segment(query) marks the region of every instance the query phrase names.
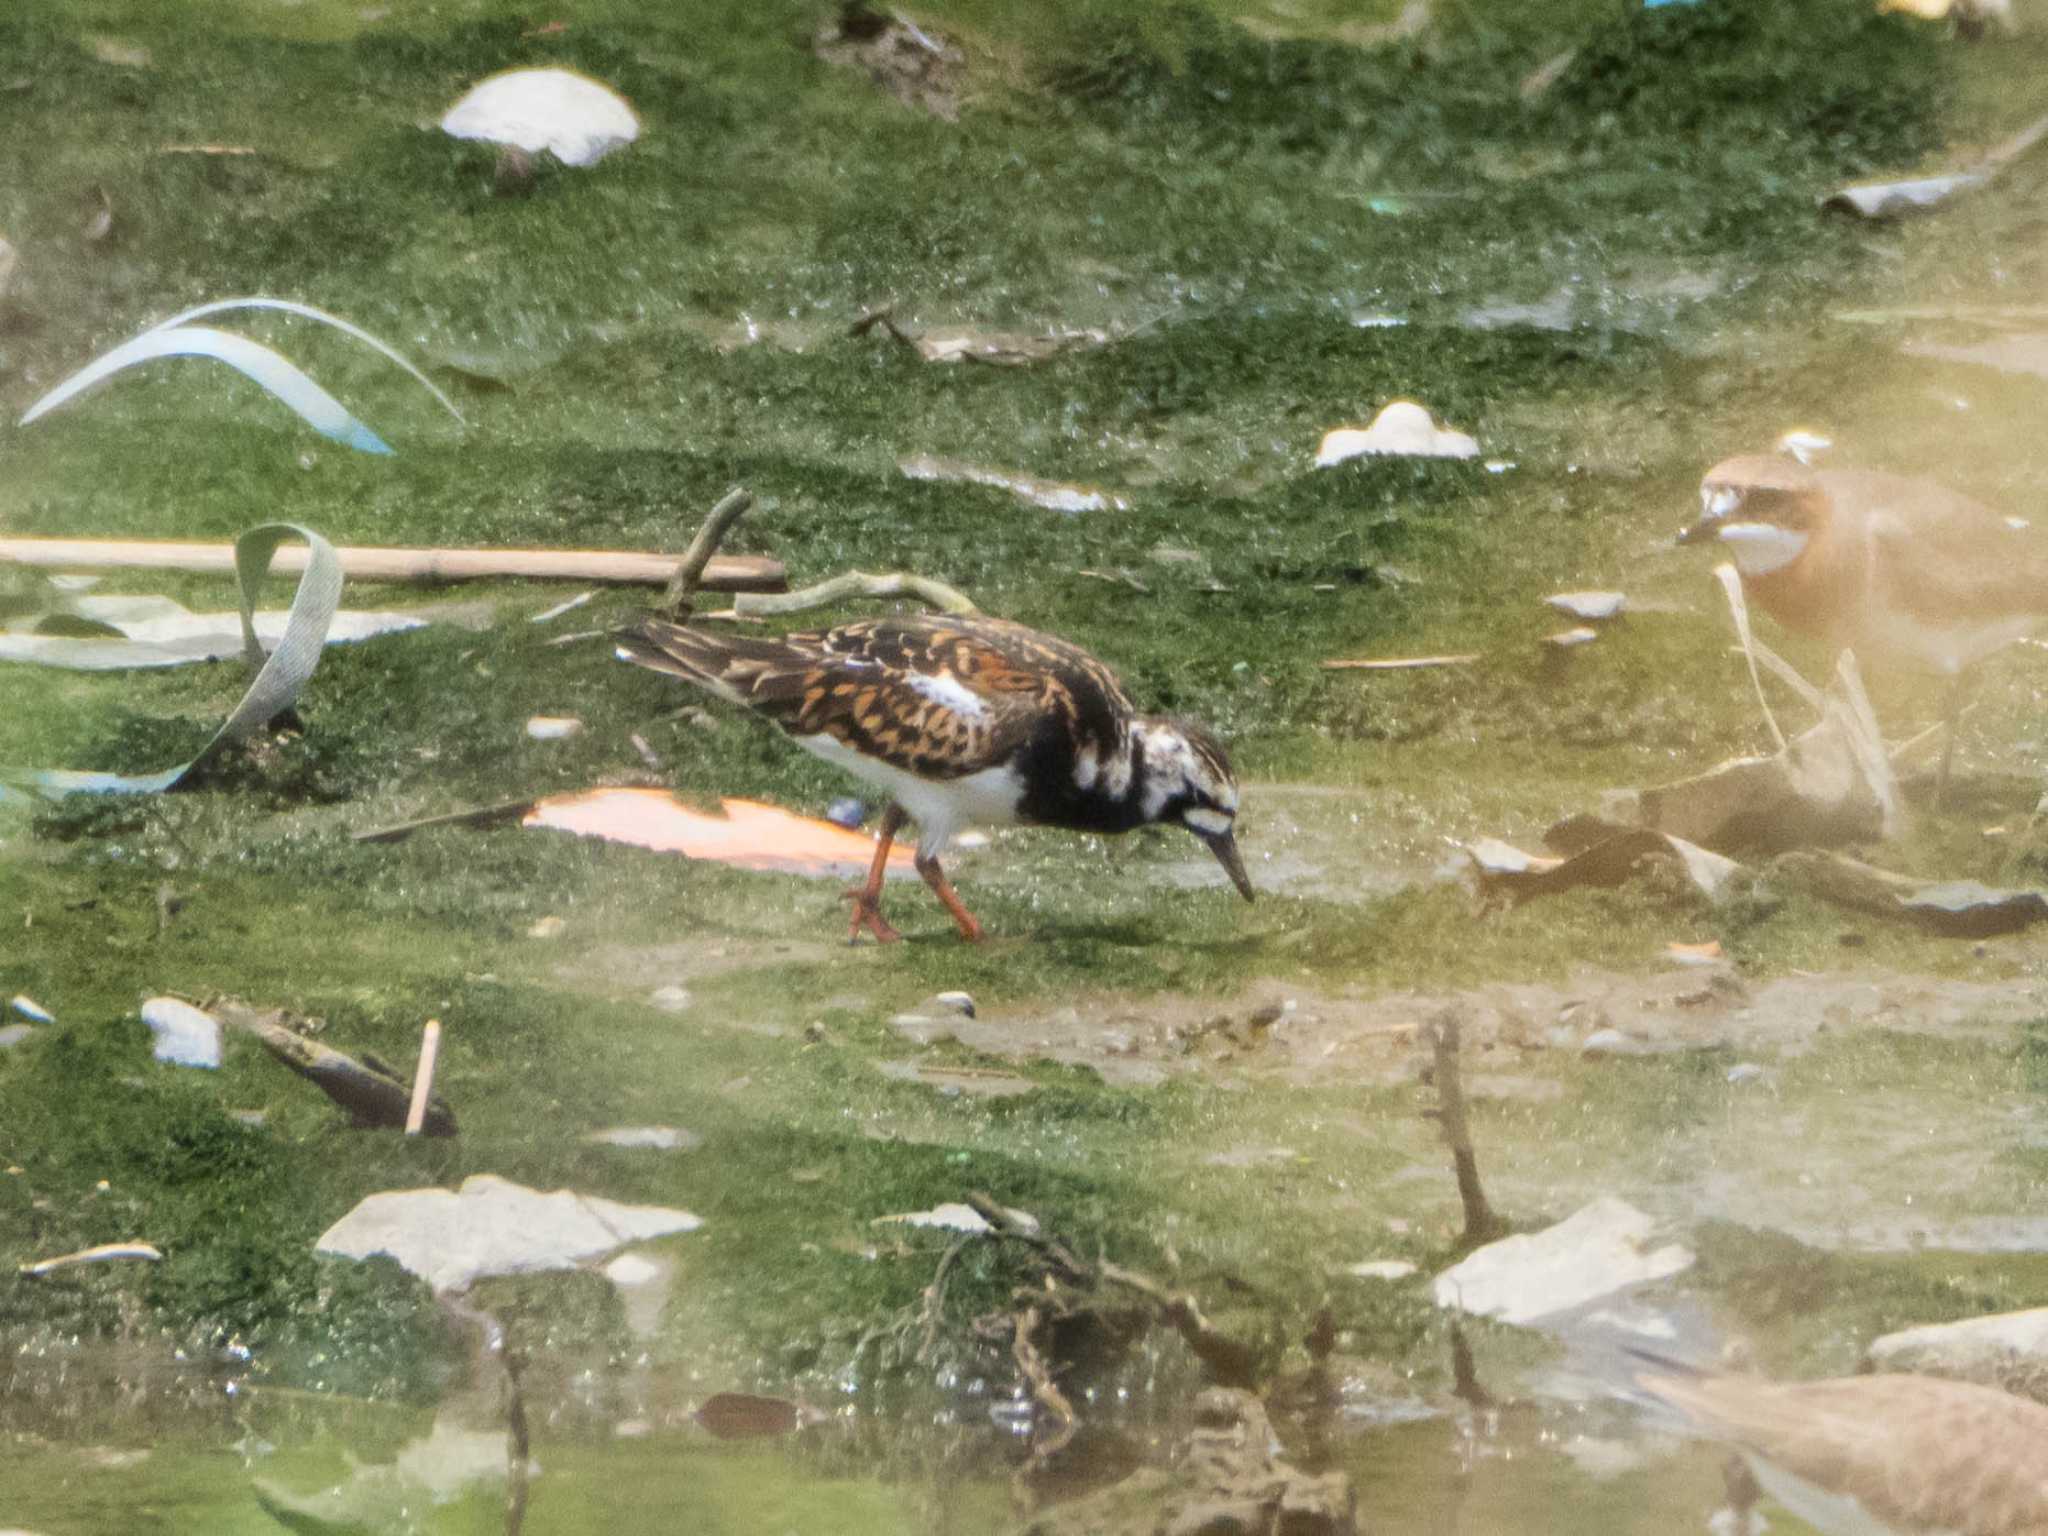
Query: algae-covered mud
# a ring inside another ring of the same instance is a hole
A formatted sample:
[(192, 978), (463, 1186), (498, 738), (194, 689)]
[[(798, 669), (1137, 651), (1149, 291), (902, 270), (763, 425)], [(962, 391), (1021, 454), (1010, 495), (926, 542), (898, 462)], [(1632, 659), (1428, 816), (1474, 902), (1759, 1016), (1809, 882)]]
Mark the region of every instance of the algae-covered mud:
[[(971, 946), (906, 867), (881, 898), (904, 943), (847, 945), (845, 842), (751, 869), (520, 822), (533, 800), (620, 785), (878, 823), (881, 798), (731, 705), (615, 659), (611, 640), (661, 589), (497, 579), (435, 589), (351, 580), (342, 604), (428, 621), (327, 650), (290, 710), (168, 794), (40, 797), (31, 770), (151, 774), (199, 753), (248, 687), (229, 576), (114, 569), (90, 586), (0, 565), (0, 628), (88, 644), (128, 597), (224, 616), (216, 663), (95, 671), (0, 659), (0, 1072), (0, 1528), (37, 1532), (1266, 1530), (1574, 1531), (1691, 1529), (1729, 1499), (1721, 1450), (1642, 1397), (1628, 1349), (1793, 1378), (1848, 1375), (1889, 1331), (2048, 1305), (2048, 1024), (2042, 928), (1875, 907), (1752, 848), (1711, 897), (1670, 857), (1523, 902), (1479, 877), (1469, 844), (1539, 848), (1552, 824), (1774, 746), (1706, 552), (1673, 544), (1708, 466), (1802, 428), (1833, 440), (1824, 462), (1929, 476), (2015, 519), (2019, 566), (2043, 539), (2047, 150), (1906, 221), (1820, 211), (1837, 187), (1966, 170), (2048, 109), (2048, 14), (1970, 32), (1853, 1), (1367, 5), (939, 0), (898, 13), (832, 6), (15, 0), (0, 31), (0, 537), (212, 541), (285, 520), (343, 546), (643, 550), (675, 557), (729, 486), (757, 498), (722, 551), (780, 559), (791, 582), (908, 571), (1100, 655), (1144, 710), (1203, 722), (1230, 746), (1253, 906), (1178, 827), (1107, 837), (1011, 828), (960, 841), (945, 868), (991, 937)], [(1931, 794), (1938, 739), (1897, 759), (1898, 820), (1848, 851), (1926, 883), (2039, 888), (2043, 659), (2021, 643), (1973, 669), (1948, 792)], [(290, 357), (395, 451), (358, 453), (218, 361), (164, 358), (16, 427), (73, 370), (185, 307), (247, 294), (318, 305), (417, 361), (461, 418), (345, 335), (274, 309), (208, 319)], [(441, 133), (439, 116), (477, 80), (521, 65), (574, 68), (630, 100), (640, 137), (582, 168)], [(1603, 1222), (1596, 1289), (1528, 1315), (1553, 1272), (1524, 1257), (1497, 1305), (1460, 1198), (1432, 1029), (1453, 1018), (1472, 1157), (1504, 1233)], [(1316, 461), (1324, 438), (1406, 398), (1477, 453)], [(1861, 670), (1882, 737), (1900, 744), (1942, 716), (1943, 682), (1867, 658)], [(214, 1068), (165, 1062), (142, 1005), (169, 997), (225, 1023)], [(436, 1247), (507, 1186), (535, 1193), (491, 1262)], [(415, 1237), (335, 1235), (369, 1196), (442, 1191)], [(428, 1019), (441, 1024), (433, 1136), (398, 1129)], [(858, 596), (798, 619), (703, 620), (744, 636), (918, 605)], [(267, 1049), (300, 1054), (380, 1087), (344, 1106)], [(1757, 613), (1757, 635), (1818, 680), (1832, 652)], [(1619, 591), (1621, 616), (1582, 622), (1546, 596)], [(1816, 714), (1765, 676), (1787, 735)], [(562, 1220), (556, 1258), (505, 1256)]]

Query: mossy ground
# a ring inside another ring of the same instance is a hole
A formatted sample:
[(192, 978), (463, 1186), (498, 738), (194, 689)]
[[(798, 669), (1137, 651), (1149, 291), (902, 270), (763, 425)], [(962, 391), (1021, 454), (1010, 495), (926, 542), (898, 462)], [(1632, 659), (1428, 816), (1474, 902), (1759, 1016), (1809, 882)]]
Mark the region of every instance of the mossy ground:
[[(216, 539), (282, 517), (346, 542), (676, 547), (729, 483), (762, 497), (731, 547), (779, 553), (802, 580), (846, 569), (915, 568), (1100, 651), (1145, 702), (1214, 722), (1251, 782), (1243, 839), (1258, 876), (1263, 783), (1353, 792), (1312, 834), (1370, 896), (1271, 889), (1255, 908), (1159, 878), (1183, 843), (1005, 835), (962, 879), (1000, 943), (968, 950), (914, 890), (894, 898), (905, 946), (842, 950), (837, 890), (508, 828), (355, 844), (359, 828), (636, 773), (638, 730), (685, 789), (820, 809), (844, 782), (748, 721), (683, 719), (673, 686), (554, 636), (623, 619), (637, 599), (611, 593), (551, 627), (524, 622), (565, 592), (497, 584), (488, 629), (436, 628), (330, 652), (301, 704), (305, 733), (176, 797), (5, 812), (0, 838), (0, 993), (29, 992), (63, 1021), (0, 1063), (1, 1262), (146, 1234), (166, 1264), (0, 1291), (0, 1336), (116, 1335), (251, 1346), (269, 1379), (403, 1398), (436, 1391), (452, 1355), (427, 1303), (395, 1272), (316, 1263), (310, 1240), (366, 1192), (486, 1171), (695, 1210), (663, 1350), (718, 1386), (848, 1368), (855, 1342), (929, 1281), (936, 1245), (875, 1241), (868, 1219), (987, 1188), (1079, 1245), (1258, 1299), (1230, 1312), (1280, 1345), (1330, 1296), (1362, 1347), (1435, 1371), (1440, 1337), (1421, 1297), (1331, 1281), (1340, 1260), (1449, 1250), (1445, 1188), (1392, 1175), (1438, 1159), (1412, 1090), (1121, 1088), (1045, 1063), (1017, 1101), (947, 1100), (873, 1070), (909, 1050), (885, 1020), (941, 986), (1012, 1004), (1096, 993), (1234, 995), (1252, 980), (1362, 989), (1458, 986), (1653, 966), (1666, 939), (1719, 937), (1752, 977), (1837, 964), (1846, 925), (1887, 965), (1951, 976), (2032, 973), (2036, 940), (1959, 950), (1790, 899), (1716, 912), (1635, 889), (1478, 918), (1458, 892), (1410, 882), (1462, 838), (1535, 833), (1609, 786), (1663, 780), (1764, 741), (1703, 563), (1666, 545), (1705, 464), (1811, 422), (1861, 461), (1926, 471), (2027, 514), (2048, 465), (2037, 382), (1902, 359), (1896, 330), (1836, 321), (1843, 307), (2048, 302), (2039, 160), (1925, 223), (1874, 229), (1817, 219), (1814, 197), (1838, 182), (1940, 163), (2017, 126), (2048, 63), (2039, 32), (1975, 50), (1857, 3), (1445, 5), (1422, 36), (1371, 50), (1328, 43), (1314, 7), (1247, 31), (1226, 6), (930, 4), (918, 16), (961, 37), (972, 63), (961, 122), (932, 122), (810, 56), (811, 5), (356, 7), (19, 1), (0, 22), (0, 228), (22, 259), (0, 313), (0, 405), (18, 411), (81, 361), (183, 304), (254, 291), (319, 303), (440, 367), (468, 429), (325, 332), (252, 317), (399, 448), (370, 460), (303, 433), (254, 388), (198, 363), (157, 366), (6, 439), (0, 532)], [(363, 1134), (244, 1042), (217, 1076), (149, 1066), (137, 997), (222, 991), (320, 1016), (338, 1045), (408, 1062), (425, 1017), (447, 1024), (442, 1080), (464, 1135), (438, 1145)], [(1512, 1166), (1653, 1185), (1730, 1095), (1716, 1060), (1550, 1066), (1564, 1100), (1481, 1111), (1481, 1142)], [(241, 689), (224, 666), (106, 678), (9, 668), (2, 755), (10, 764), (147, 771), (189, 756)], [(423, 128), (469, 80), (525, 62), (567, 62), (623, 88), (647, 121), (643, 141), (584, 173), (545, 166), (530, 197), (493, 198), (490, 153)], [(2034, 1261), (1808, 1261), (1835, 1267), (1809, 1322), (1756, 1315), (1787, 1368), (1840, 1368), (1865, 1329), (2042, 1298)], [(2043, 764), (2035, 652), (1986, 669), (1960, 806), (1889, 856), (1930, 872), (1998, 876)], [(1913, 1049), (1881, 1037), (1824, 1044), (1789, 1075), (1797, 1093), (1996, 1090), (2024, 1110), (2041, 1086), (2018, 1041)], [(1130, 334), (1029, 368), (935, 367), (846, 325), (884, 301), (908, 327), (1101, 325)], [(1399, 395), (1422, 399), (1513, 468), (1396, 461), (1311, 469), (1317, 437)], [(917, 452), (1121, 487), (1130, 510), (1068, 518), (897, 472)], [(1545, 658), (1546, 591), (1622, 587), (1639, 612), (1585, 652)], [(641, 1120), (690, 1126), (705, 1145), (681, 1159), (585, 1147), (585, 1130)], [(1470, 668), (1369, 678), (1321, 671), (1327, 656), (1481, 651)], [(1887, 719), (1929, 718), (1933, 685), (1879, 679)], [(962, 1313), (1002, 1295), (1006, 1273), (978, 1258), (955, 1281)], [(580, 715), (580, 738), (538, 745), (520, 731), (532, 713)], [(2002, 1190), (2039, 1180), (2039, 1150), (1999, 1143)], [(576, 1339), (615, 1340), (616, 1319), (566, 1308), (549, 1316)], [(1501, 305), (1548, 305), (1570, 328), (1475, 322)], [(1279, 1168), (1205, 1163), (1246, 1143), (1294, 1148)], [(225, 608), (220, 582), (119, 582)], [(1575, 57), (1534, 102), (1518, 82), (1567, 47)], [(96, 36), (148, 50), (144, 68), (97, 58)], [(693, 1002), (671, 1016), (646, 994), (681, 976)], [(162, 153), (194, 141), (251, 145), (247, 158)], [(639, 956), (599, 976), (578, 955)], [(113, 231), (84, 237), (103, 190)]]

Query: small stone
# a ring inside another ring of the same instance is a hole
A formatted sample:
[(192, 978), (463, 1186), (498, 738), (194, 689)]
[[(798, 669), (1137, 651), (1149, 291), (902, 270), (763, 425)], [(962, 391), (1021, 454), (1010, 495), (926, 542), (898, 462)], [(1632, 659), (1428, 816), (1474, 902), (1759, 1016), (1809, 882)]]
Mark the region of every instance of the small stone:
[(1585, 623), (1593, 623), (1615, 618), (1626, 610), (1625, 594), (1611, 591), (1573, 591), (1553, 594), (1542, 600), (1549, 606)]
[(1759, 1064), (1751, 1062), (1742, 1062), (1730, 1067), (1726, 1074), (1726, 1080), (1731, 1084), (1741, 1084), (1759, 1080), (1767, 1075), (1766, 1069)]
[(691, 1002), (691, 993), (681, 985), (669, 984), (656, 989), (650, 994), (649, 1002), (660, 1011), (676, 1013), (687, 1010)]
[(1587, 1036), (1580, 1046), (1581, 1053), (1587, 1055), (1621, 1055), (1638, 1053), (1639, 1045), (1617, 1029), (1609, 1027), (1597, 1030)]
[(549, 915), (541, 918), (531, 925), (527, 931), (527, 937), (539, 940), (551, 940), (561, 935), (566, 927), (565, 920), (555, 915)]
[(35, 1031), (28, 1024), (15, 1024), (0, 1028), (0, 1049), (11, 1048), (29, 1039)]
[(11, 999), (9, 1006), (14, 1013), (34, 1023), (51, 1024), (56, 1022), (55, 1016), (32, 999), (23, 994), (19, 994)]
[(252, 1128), (262, 1128), (267, 1122), (267, 1111), (259, 1109), (240, 1109), (228, 1111), (230, 1118), (245, 1126)]
[(825, 813), (825, 820), (849, 829), (857, 829), (867, 820), (868, 806), (858, 798), (849, 796), (836, 799), (829, 805)]
[(217, 1070), (221, 1063), (221, 1025), (211, 1015), (177, 998), (159, 997), (146, 1000), (140, 1010), (142, 1020), (155, 1038), (153, 1053), (156, 1060), (170, 1064)]
[(890, 1027), (908, 1039), (921, 1046), (928, 1046), (956, 1041), (957, 1037), (951, 1024), (947, 1021), (920, 1014), (901, 1014), (890, 1017)]
[(536, 716), (526, 721), (525, 730), (529, 738), (539, 741), (563, 740), (581, 734), (584, 728), (583, 721), (574, 717), (558, 717)]

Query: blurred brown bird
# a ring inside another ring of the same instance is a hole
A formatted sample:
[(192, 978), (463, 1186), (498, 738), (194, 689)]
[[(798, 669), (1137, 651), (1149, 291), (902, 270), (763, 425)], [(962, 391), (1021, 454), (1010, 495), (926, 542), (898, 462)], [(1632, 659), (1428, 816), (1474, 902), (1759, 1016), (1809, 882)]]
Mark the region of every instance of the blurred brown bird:
[(1701, 484), (1701, 515), (1677, 535), (1680, 543), (1717, 541), (1728, 546), (1748, 598), (1786, 627), (1882, 664), (1900, 664), (1949, 679), (1944, 715), (1947, 737), (1935, 795), (1938, 804), (1949, 777), (1962, 675), (1984, 657), (2033, 631), (2048, 615), (2048, 548), (2027, 532), (2028, 525), (1931, 481), (1870, 471), (1817, 469), (1790, 458), (1757, 455), (1731, 458), (1711, 468)]
[(1885, 1374), (1779, 1384), (1746, 1376), (1710, 1374), (1664, 1363), (1635, 1379), (1641, 1389), (1684, 1414), (1693, 1429), (1742, 1452), (1763, 1489), (1795, 1515), (1828, 1536), (1871, 1536), (1946, 1533), (1950, 1536), (2048, 1536), (2048, 1407), (1989, 1387), (1922, 1376)]

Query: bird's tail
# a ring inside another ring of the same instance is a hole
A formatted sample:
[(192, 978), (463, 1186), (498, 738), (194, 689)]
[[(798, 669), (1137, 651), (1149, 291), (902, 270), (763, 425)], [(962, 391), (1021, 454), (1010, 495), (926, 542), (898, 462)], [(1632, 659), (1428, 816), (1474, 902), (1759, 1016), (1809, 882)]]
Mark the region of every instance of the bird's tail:
[(802, 696), (804, 679), (815, 658), (781, 640), (717, 634), (649, 617), (613, 633), (615, 656), (622, 660), (685, 679), (726, 701), (779, 718)]

